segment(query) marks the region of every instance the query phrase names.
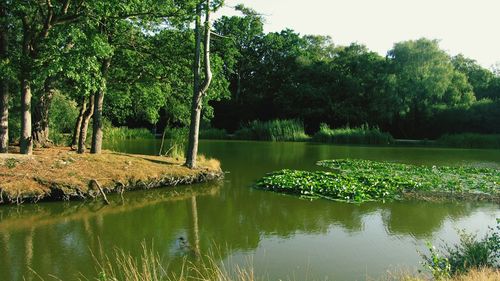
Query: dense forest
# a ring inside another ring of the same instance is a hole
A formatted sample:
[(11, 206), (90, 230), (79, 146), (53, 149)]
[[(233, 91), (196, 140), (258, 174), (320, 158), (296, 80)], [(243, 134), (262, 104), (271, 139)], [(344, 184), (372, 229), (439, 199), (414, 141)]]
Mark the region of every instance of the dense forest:
[[(159, 133), (168, 127), (188, 127), (191, 119), (193, 91), (193, 72), (198, 72), (203, 79), (208, 73), (199, 72), (199, 65), (194, 67), (196, 49), (206, 49), (211, 45), (210, 67), (211, 83), (202, 100), (202, 128), (219, 128), (232, 132), (254, 120), (294, 119), (302, 121), (307, 133), (315, 133), (323, 122), (333, 128), (351, 126), (377, 127), (399, 138), (436, 138), (444, 134), (469, 132), (491, 134), (500, 132), (500, 69), (485, 69), (474, 61), (461, 55), (451, 56), (440, 48), (437, 40), (421, 39), (396, 43), (385, 57), (356, 42), (348, 46), (335, 45), (332, 38), (315, 35), (301, 35), (289, 29), (278, 32), (264, 33), (265, 18), (255, 11), (241, 5), (235, 6), (241, 16), (223, 16), (215, 21), (207, 34), (212, 35), (210, 45), (200, 45), (194, 24), (200, 17), (200, 0), (97, 1), (78, 0), (18, 1), (6, 0), (0, 4), (0, 44), (1, 100), (0, 147), (4, 152), (8, 141), (21, 144), (21, 152), (29, 153), (31, 145), (45, 146), (63, 135), (72, 136), (71, 144), (86, 143), (87, 130), (92, 131), (92, 151), (100, 151), (104, 127), (125, 126), (132, 128), (146, 127)], [(222, 1), (213, 1), (208, 10), (215, 11), (223, 5)], [(200, 57), (202, 65), (208, 57)], [(85, 144), (78, 148), (85, 151)]]

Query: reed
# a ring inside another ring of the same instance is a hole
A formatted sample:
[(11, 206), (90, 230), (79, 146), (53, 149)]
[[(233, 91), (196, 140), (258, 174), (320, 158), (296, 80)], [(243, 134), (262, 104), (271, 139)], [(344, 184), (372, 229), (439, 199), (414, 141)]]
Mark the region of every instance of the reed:
[(305, 141), (311, 138), (305, 134), (303, 122), (298, 120), (278, 120), (264, 121), (266, 122), (255, 120), (235, 132), (235, 139), (272, 141)]
[(388, 133), (380, 131), (380, 129), (376, 127), (371, 127), (371, 128), (367, 125), (363, 125), (359, 127), (353, 128), (348, 127), (333, 129), (328, 126), (328, 125), (324, 123), (320, 125), (320, 129), (313, 137), (313, 141), (326, 143), (343, 144), (390, 144), (394, 143), (393, 137)]

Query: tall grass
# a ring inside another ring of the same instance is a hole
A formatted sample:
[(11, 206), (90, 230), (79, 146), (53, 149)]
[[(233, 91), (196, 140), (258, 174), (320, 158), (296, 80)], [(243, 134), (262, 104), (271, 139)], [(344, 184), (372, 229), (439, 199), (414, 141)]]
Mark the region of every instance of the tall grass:
[(296, 120), (275, 120), (263, 122), (257, 120), (251, 122), (246, 126), (243, 127), (235, 132), (235, 138), (238, 139), (272, 141), (304, 141), (310, 138), (305, 134), (303, 122)]
[[(189, 132), (188, 128), (165, 128), (162, 139), (159, 155), (165, 155), (170, 157), (179, 158), (184, 158), (186, 151), (188, 143), (188, 136)], [(164, 149), (164, 143), (168, 143), (167, 147)]]
[[(101, 281), (176, 281), (199, 280), (236, 281), (253, 281), (257, 280), (254, 274), (252, 267), (246, 268), (241, 268), (237, 266), (229, 269), (225, 264), (217, 262), (218, 258), (212, 253), (198, 257), (195, 261), (184, 260), (182, 267), (176, 273), (172, 273), (162, 261), (158, 254), (147, 248), (143, 242), (142, 246), (143, 250), (141, 256), (136, 258), (121, 250), (116, 250), (112, 256), (105, 255), (101, 252), (98, 256), (94, 255), (94, 259), (97, 265), (97, 269), (99, 273), (97, 280)], [(91, 280), (88, 277), (84, 280)]]
[(142, 128), (134, 128), (134, 129), (126, 127), (105, 127), (104, 130), (104, 136), (105, 140), (110, 141), (128, 140), (133, 139), (151, 139), (155, 137), (148, 129)]
[(500, 134), (488, 134), (465, 133), (460, 134), (454, 134), (444, 135), (437, 140), (437, 142), (439, 145), (451, 147), (472, 148), (500, 148)]
[(388, 133), (380, 131), (376, 126), (371, 128), (367, 125), (363, 125), (359, 127), (353, 128), (347, 127), (343, 128), (331, 129), (328, 125), (324, 123), (320, 125), (320, 129), (313, 137), (313, 141), (320, 142), (340, 144), (392, 144), (394, 141), (393, 137)]
[(199, 138), (202, 139), (227, 139), (229, 138), (226, 130), (224, 129), (211, 128), (207, 129), (204, 129), (200, 130), (199, 134)]

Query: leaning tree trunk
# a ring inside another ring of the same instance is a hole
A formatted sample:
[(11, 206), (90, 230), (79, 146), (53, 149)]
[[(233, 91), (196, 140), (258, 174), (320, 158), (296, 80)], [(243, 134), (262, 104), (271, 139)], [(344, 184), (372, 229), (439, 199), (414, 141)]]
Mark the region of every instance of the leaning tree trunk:
[(81, 154), (85, 152), (86, 148), (86, 140), (88, 127), (91, 119), (94, 113), (94, 102), (95, 98), (93, 93), (89, 98), (88, 106), (83, 115), (80, 129), (79, 133), (78, 144), (77, 153)]
[[(9, 93), (9, 86), (7, 77), (3, 76), (4, 77), (0, 77), (0, 153), (8, 153), (9, 136), (8, 131), (8, 115)], [(0, 6), (0, 18), (1, 22), (0, 29), (0, 59), (2, 60), (7, 59), (8, 55), (8, 33), (7, 28), (6, 9), (2, 3)]]
[(75, 126), (73, 133), (71, 145), (71, 148), (74, 149), (77, 147), (80, 134), (80, 132), (86, 109), (87, 104), (86, 101), (86, 97), (82, 95), (82, 99), (80, 107), (79, 114), (76, 121)]
[(49, 138), (49, 113), (54, 93), (51, 83), (51, 78), (47, 78), (44, 86), (44, 90), (38, 102), (33, 109), (33, 127), (32, 136), (35, 147), (48, 147), (52, 145), (52, 142)]
[(194, 92), (192, 101), (191, 118), (188, 147), (186, 158), (186, 166), (190, 168), (196, 168), (196, 160), (198, 149), (199, 130), (202, 106), (202, 99), (207, 91), (212, 79), (212, 74), (210, 64), (210, 37), (211, 33), (210, 18), (210, 0), (206, 0), (205, 32), (204, 45), (204, 72), (205, 76), (202, 85), (198, 84), (199, 78), (200, 52), (201, 43), (200, 24), (201, 5), (197, 6), (196, 35), (195, 57), (194, 74)]
[(102, 140), (103, 136), (102, 123), (102, 114), (104, 95), (106, 88), (106, 80), (108, 71), (110, 66), (111, 60), (112, 59), (108, 58), (103, 61), (101, 72), (102, 71), (102, 79), (100, 88), (97, 92), (95, 96), (94, 106), (93, 125), (93, 129), (91, 151), (92, 154), (100, 154), (102, 149)]

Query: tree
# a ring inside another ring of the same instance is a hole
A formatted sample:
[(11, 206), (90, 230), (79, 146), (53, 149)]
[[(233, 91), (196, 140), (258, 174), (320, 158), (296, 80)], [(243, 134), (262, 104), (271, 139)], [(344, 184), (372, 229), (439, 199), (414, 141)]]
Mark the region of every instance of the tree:
[(185, 165), (190, 168), (196, 168), (196, 161), (198, 146), (199, 131), (203, 96), (206, 94), (211, 82), (212, 77), (212, 73), (210, 65), (210, 41), (211, 35), (210, 12), (210, 0), (206, 0), (205, 13), (204, 47), (203, 49), (204, 57), (204, 80), (200, 84), (201, 39), (201, 3), (197, 5), (195, 31), (196, 34), (195, 39), (196, 42), (194, 64), (194, 75), (193, 90), (194, 90), (192, 102), (191, 119), (187, 152)]
[(13, 1), (10, 5), (10, 9), (20, 23), (21, 34), (21, 63), (19, 76), (21, 93), (21, 132), (20, 143), (21, 153), (26, 154), (31, 154), (33, 148), (31, 106), (32, 96), (32, 87), (35, 81), (36, 75), (34, 68), (42, 50), (50, 47), (45, 44), (51, 30), (56, 26), (71, 23), (79, 19), (82, 14), (83, 1), (79, 1), (79, 5), (75, 2), (68, 0), (52, 1)]
[(0, 58), (1, 62), (0, 67), (2, 74), (0, 78), (0, 153), (8, 153), (9, 137), (8, 131), (9, 95), (9, 82), (7, 76), (7, 72), (8, 58), (8, 47), (9, 41), (8, 36), (9, 28), (8, 26), (7, 9), (5, 2), (0, 3)]

